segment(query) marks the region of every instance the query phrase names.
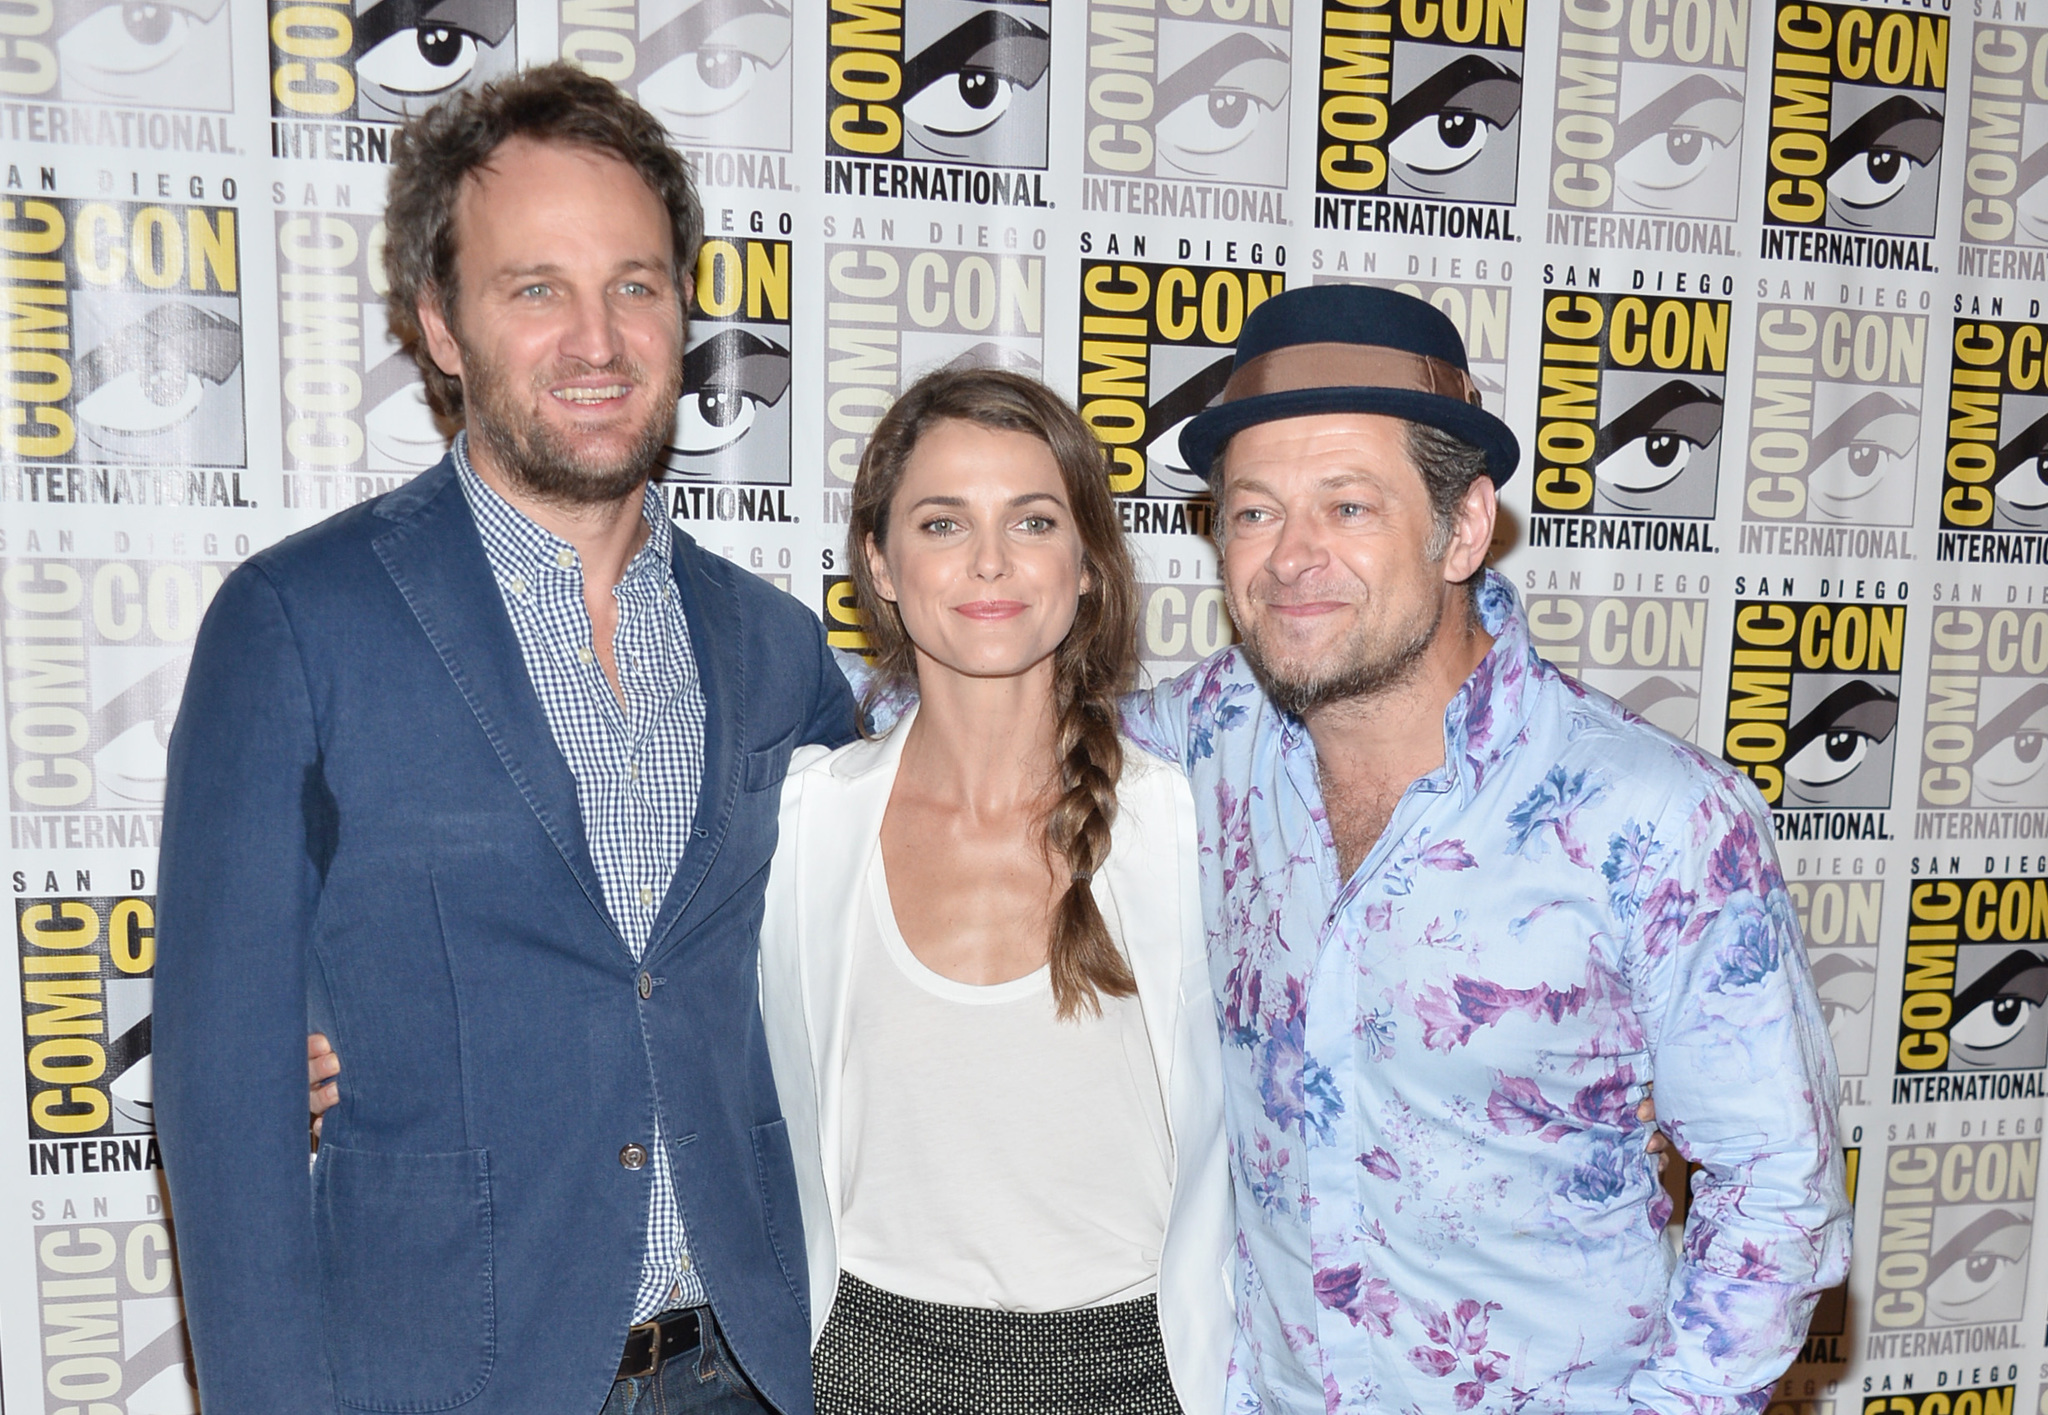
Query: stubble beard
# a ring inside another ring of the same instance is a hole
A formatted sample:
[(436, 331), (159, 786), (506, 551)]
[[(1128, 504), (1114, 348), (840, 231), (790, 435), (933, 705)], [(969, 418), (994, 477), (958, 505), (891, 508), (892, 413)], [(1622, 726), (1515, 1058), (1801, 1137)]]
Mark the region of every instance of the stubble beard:
[[(682, 378), (680, 364), (672, 371), (645, 426), (624, 453), (611, 459), (583, 450), (524, 404), (501, 369), (466, 344), (462, 345), (466, 423), (471, 439), (484, 443), (507, 476), (536, 499), (557, 504), (588, 505), (615, 502), (628, 496), (660, 472), (659, 459), (672, 441)], [(610, 373), (639, 388), (646, 384), (644, 367), (622, 356), (594, 373)], [(535, 399), (550, 398), (545, 379), (537, 377), (531, 390)]]
[(1438, 634), (1444, 612), (1444, 596), (1432, 596), (1426, 624), (1419, 616), (1395, 625), (1381, 637), (1362, 622), (1334, 651), (1335, 663), (1323, 669), (1300, 669), (1282, 663), (1272, 651), (1258, 619), (1239, 611), (1233, 596), (1226, 599), (1250, 668), (1269, 700), (1278, 708), (1300, 719), (1331, 705), (1376, 697), (1410, 680)]

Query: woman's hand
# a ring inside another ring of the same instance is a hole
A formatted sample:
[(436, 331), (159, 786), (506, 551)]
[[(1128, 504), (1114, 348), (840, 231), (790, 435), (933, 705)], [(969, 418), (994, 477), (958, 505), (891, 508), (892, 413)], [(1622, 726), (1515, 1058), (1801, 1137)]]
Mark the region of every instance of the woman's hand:
[(307, 1036), (307, 1066), (312, 1135), (317, 1139), (320, 1135), (324, 1113), (338, 1103), (339, 1097), (337, 1076), (342, 1066), (326, 1035), (315, 1032)]

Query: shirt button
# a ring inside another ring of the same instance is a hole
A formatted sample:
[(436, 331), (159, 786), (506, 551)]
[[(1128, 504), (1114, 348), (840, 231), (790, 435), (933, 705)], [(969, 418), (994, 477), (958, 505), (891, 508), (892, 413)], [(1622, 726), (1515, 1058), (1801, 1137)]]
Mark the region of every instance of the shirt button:
[(653, 903), (653, 894), (651, 889), (643, 886), (639, 892), (639, 898), (640, 904), (644, 907), (651, 907)]
[(686, 1273), (692, 1271), (693, 1267), (693, 1263), (689, 1254), (686, 1252), (679, 1256), (679, 1270)]
[(587, 645), (578, 647), (577, 653), (579, 664), (588, 665), (593, 661), (594, 655), (592, 649)]
[(619, 1151), (619, 1161), (624, 1169), (637, 1171), (645, 1165), (648, 1155), (645, 1147), (637, 1143), (628, 1143)]
[(556, 563), (559, 568), (566, 570), (575, 567), (576, 557), (572, 550), (564, 548), (557, 551), (556, 558)]
[(627, 773), (629, 781), (637, 781), (638, 771), (637, 763), (629, 763), (628, 773)]
[(511, 587), (515, 595), (523, 597), (527, 591), (527, 585), (524, 579), (516, 576), (512, 582)]

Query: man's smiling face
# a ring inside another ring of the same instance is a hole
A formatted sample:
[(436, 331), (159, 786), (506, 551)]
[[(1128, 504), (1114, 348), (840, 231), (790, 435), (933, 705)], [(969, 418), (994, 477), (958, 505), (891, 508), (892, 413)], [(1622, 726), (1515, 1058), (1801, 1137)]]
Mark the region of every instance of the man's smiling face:
[(632, 167), (612, 155), (587, 148), (512, 138), (465, 182), (455, 210), (457, 297), (451, 326), (431, 291), (420, 302), (420, 320), (436, 365), (461, 379), (473, 451), (508, 477), (544, 499), (575, 503), (615, 500), (642, 484), (671, 437), (680, 388), (688, 280), (676, 280), (671, 222), (658, 196)]

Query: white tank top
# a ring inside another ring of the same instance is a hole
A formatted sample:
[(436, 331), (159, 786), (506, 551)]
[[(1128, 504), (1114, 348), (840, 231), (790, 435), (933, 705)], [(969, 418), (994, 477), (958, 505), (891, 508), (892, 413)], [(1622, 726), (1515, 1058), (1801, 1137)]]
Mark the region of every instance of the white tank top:
[(897, 929), (878, 845), (860, 898), (847, 1016), (839, 1251), (842, 1268), (887, 1291), (924, 1301), (1015, 1311), (1052, 1311), (1126, 1300), (1155, 1290), (1171, 1188), (1170, 1140), (1156, 1066), (1137, 999), (1102, 997), (1102, 1015), (1058, 1021), (1047, 968), (1001, 985), (977, 986), (946, 979), (916, 960)]

